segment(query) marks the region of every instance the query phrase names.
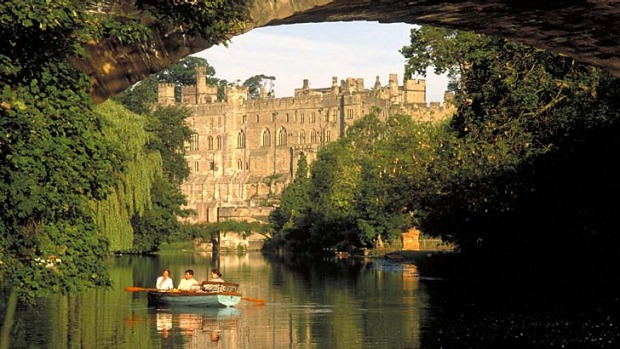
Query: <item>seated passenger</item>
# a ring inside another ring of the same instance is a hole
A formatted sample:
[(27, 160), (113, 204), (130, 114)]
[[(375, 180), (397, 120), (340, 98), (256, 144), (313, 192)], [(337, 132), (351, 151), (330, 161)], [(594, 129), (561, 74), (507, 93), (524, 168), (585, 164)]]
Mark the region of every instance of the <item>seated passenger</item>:
[(215, 283), (222, 282), (226, 282), (222, 279), (222, 275), (218, 268), (214, 268), (211, 272), (211, 279), (207, 282), (202, 281), (201, 285), (204, 291), (211, 292), (216, 292), (221, 290), (221, 285), (217, 285), (211, 284), (209, 283), (217, 282)]
[(193, 269), (189, 269), (185, 271), (184, 279), (181, 280), (178, 286), (178, 290), (183, 291), (195, 291), (198, 284), (198, 281), (193, 278), (194, 274)]
[(173, 288), (173, 281), (171, 277), (170, 276), (170, 270), (166, 268), (164, 268), (162, 274), (162, 276), (158, 277), (156, 281), (156, 288), (159, 290), (172, 290)]

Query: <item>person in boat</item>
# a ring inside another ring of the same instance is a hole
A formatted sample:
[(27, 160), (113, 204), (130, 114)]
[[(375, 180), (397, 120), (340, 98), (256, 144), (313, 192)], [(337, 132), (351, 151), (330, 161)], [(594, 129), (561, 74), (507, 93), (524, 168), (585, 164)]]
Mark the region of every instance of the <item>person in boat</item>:
[(206, 291), (210, 292), (219, 291), (221, 287), (219, 286), (221, 285), (215, 285), (211, 283), (226, 282), (222, 279), (222, 275), (218, 268), (213, 268), (211, 271), (211, 277), (208, 282), (202, 282), (201, 285), (203, 290)]
[(208, 281), (213, 282), (226, 282), (222, 279), (222, 275), (218, 268), (213, 268), (211, 272), (211, 279)]
[(195, 290), (195, 286), (199, 285), (198, 284), (198, 281), (194, 279), (194, 272), (192, 269), (188, 269), (185, 271), (184, 278), (180, 282), (178, 286), (178, 290), (184, 291), (188, 291)]
[(159, 290), (172, 290), (174, 286), (173, 285), (173, 281), (171, 277), (170, 276), (170, 271), (168, 268), (164, 268), (162, 274), (162, 276), (158, 277), (156, 283), (156, 288)]

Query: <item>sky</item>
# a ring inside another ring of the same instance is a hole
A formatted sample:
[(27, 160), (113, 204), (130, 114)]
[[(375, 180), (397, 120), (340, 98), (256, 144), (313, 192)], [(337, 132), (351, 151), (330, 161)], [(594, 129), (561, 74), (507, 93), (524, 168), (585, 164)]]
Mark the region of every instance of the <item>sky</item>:
[[(332, 22), (321, 23), (286, 25), (258, 28), (231, 39), (226, 46), (218, 45), (193, 55), (197, 57), (205, 58), (216, 71), (215, 77), (229, 81), (242, 83), (250, 77), (261, 74), (275, 77), (273, 84), (276, 97), (288, 97), (293, 96), (295, 88), (302, 88), (304, 78), (308, 79), (310, 88), (331, 87), (333, 77), (337, 77), (339, 82), (348, 78), (363, 78), (365, 88), (372, 88), (378, 75), (382, 86), (388, 85), (389, 74), (397, 74), (399, 82), (402, 86), (405, 60), (399, 50), (410, 43), (410, 29), (415, 26), (407, 24), (382, 24), (375, 22)], [(443, 97), (448, 81), (446, 76), (437, 76), (430, 69), (426, 75), (427, 89), (427, 102), (443, 102)], [(424, 78), (419, 75), (413, 78)]]

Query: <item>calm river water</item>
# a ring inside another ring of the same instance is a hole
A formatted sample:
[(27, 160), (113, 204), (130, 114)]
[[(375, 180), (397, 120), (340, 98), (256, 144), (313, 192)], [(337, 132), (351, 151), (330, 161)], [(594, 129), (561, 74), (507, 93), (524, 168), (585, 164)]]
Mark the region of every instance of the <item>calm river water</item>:
[[(284, 261), (270, 259), (257, 252), (240, 255), (222, 255), (215, 261), (210, 254), (187, 253), (149, 257), (125, 256), (112, 257), (109, 261), (114, 290), (96, 290), (71, 298), (60, 297), (42, 301), (36, 309), (20, 308), (16, 316), (18, 322), (11, 334), (10, 348), (84, 348), (88, 349), (191, 348), (255, 349), (262, 348), (524, 348), (620, 348), (616, 306), (581, 300), (555, 302), (541, 297), (540, 302), (524, 301), (509, 292), (500, 294), (475, 292), (437, 280), (421, 279), (414, 265), (391, 262), (385, 259), (357, 260), (316, 259), (309, 261)], [(164, 266), (171, 269), (176, 288), (186, 268), (193, 268), (197, 280), (206, 279), (212, 266), (219, 266), (226, 281), (239, 283), (244, 297), (265, 299), (266, 305), (244, 300), (235, 308), (219, 310), (155, 309), (148, 306), (145, 292), (124, 292), (126, 286), (152, 287)]]

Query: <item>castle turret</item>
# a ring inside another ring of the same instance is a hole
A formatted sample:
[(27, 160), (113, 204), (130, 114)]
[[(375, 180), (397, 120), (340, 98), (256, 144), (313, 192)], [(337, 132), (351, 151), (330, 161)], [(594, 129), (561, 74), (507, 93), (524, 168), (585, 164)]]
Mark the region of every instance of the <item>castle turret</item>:
[(196, 103), (199, 104), (206, 103), (208, 91), (207, 92), (206, 73), (206, 66), (200, 66), (196, 68)]
[(404, 103), (414, 104), (426, 103), (426, 80), (421, 79), (417, 80), (410, 80), (410, 79), (405, 82), (404, 90)]
[(354, 78), (350, 78), (350, 77), (341, 82), (341, 93), (350, 93), (355, 92), (356, 86), (356, 81)]
[(234, 86), (227, 86), (225, 89), (226, 98), (226, 102), (233, 105), (237, 107), (244, 104), (248, 98), (249, 88), (246, 86), (241, 86), (238, 85)]
[(397, 74), (389, 74), (389, 86), (390, 96), (391, 98), (395, 98), (398, 97), (398, 83)]
[(175, 85), (172, 83), (160, 83), (158, 86), (158, 103), (161, 105), (167, 106), (175, 104)]

